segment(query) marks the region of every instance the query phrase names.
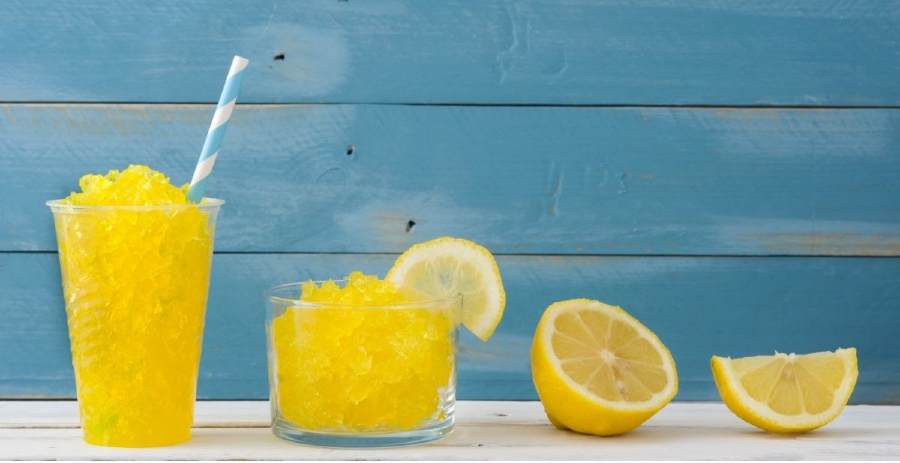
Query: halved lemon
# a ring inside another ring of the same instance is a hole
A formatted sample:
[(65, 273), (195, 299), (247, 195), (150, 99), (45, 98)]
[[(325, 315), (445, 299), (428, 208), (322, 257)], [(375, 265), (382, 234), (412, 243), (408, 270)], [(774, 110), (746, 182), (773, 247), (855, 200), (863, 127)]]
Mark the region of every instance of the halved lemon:
[(551, 422), (558, 427), (596, 435), (613, 435), (625, 433), (639, 426), (672, 400), (677, 391), (677, 375), (675, 363), (669, 351), (652, 331), (619, 307), (588, 299), (573, 299), (554, 303), (545, 310), (538, 325), (533, 342), (531, 356), (533, 379), (541, 401)]
[(711, 363), (713, 376), (721, 397), (730, 410), (747, 422), (768, 431), (783, 433), (805, 432), (824, 426), (840, 415), (852, 393), (858, 376), (856, 348), (847, 348), (829, 352), (821, 352), (803, 355), (777, 353), (769, 356), (757, 356), (731, 359), (726, 357), (712, 356)]
[(386, 275), (386, 279), (399, 287), (406, 287), (435, 298), (447, 298), (462, 295), (461, 319), (465, 327), (483, 341), (489, 339), (502, 319), (506, 298), (498, 265), (490, 251), (474, 242), (459, 238), (443, 237), (414, 245), (400, 255)]

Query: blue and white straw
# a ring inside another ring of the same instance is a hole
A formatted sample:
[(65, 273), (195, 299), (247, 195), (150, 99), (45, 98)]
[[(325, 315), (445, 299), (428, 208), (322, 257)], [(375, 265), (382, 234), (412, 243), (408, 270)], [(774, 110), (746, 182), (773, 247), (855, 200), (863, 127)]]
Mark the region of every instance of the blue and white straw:
[(230, 118), (235, 106), (245, 68), (248, 66), (249, 60), (235, 55), (230, 68), (221, 95), (192, 178), (188, 192), (188, 199), (195, 203), (199, 203), (203, 197), (207, 177), (211, 174), (219, 152)]

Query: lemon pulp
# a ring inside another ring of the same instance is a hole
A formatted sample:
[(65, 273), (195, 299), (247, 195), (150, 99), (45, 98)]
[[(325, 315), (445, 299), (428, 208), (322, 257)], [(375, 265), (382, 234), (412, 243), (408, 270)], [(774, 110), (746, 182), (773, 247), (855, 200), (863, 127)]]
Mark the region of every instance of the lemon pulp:
[[(143, 211), (109, 208), (56, 211), (55, 221), (78, 398), (85, 441), (100, 445), (135, 447), (165, 445), (186, 441), (190, 435), (213, 240), (208, 214), (190, 205), (175, 212), (160, 209)], [(164, 175), (145, 166), (131, 166), (123, 171), (111, 171), (106, 175), (85, 175), (80, 181), (82, 192), (74, 193), (59, 204), (78, 206), (188, 204), (185, 187), (174, 187)]]
[(737, 416), (754, 425), (768, 431), (785, 433), (806, 432), (828, 424), (841, 413), (852, 393), (858, 374), (855, 348), (802, 355), (778, 353), (770, 356), (756, 356), (732, 359), (724, 357), (713, 356), (711, 362), (714, 379), (724, 402)]
[(532, 369), (535, 386), (550, 421), (558, 427), (591, 434), (604, 435), (622, 434), (635, 428), (648, 419), (670, 401), (677, 391), (677, 375), (674, 362), (668, 350), (651, 331), (620, 308), (589, 299), (574, 299), (554, 303), (545, 310), (538, 325), (532, 348)]
[(415, 429), (430, 420), (444, 419), (444, 404), (451, 391), (454, 372), (454, 329), (450, 307), (442, 308), (419, 306), (409, 303), (416, 297), (374, 276), (352, 272), (343, 287), (332, 281), (318, 285), (309, 281), (302, 286), (301, 305), (288, 308), (273, 320), (272, 329), (275, 369), (275, 399), (281, 415), (292, 424), (305, 429), (322, 431), (385, 432)]

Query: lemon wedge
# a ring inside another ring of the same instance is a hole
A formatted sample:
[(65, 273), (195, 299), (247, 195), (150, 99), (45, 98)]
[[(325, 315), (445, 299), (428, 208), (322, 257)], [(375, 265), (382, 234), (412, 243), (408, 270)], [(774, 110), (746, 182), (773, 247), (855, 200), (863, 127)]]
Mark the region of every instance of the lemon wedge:
[(443, 237), (414, 245), (397, 258), (393, 266), (386, 275), (386, 279), (399, 287), (408, 288), (437, 299), (441, 299), (462, 296), (461, 320), (465, 327), (484, 342), (490, 338), (501, 321), (504, 312), (506, 297), (499, 268), (491, 252), (482, 246), (466, 239)]
[(824, 426), (840, 415), (852, 393), (858, 377), (856, 348), (850, 348), (827, 352), (821, 352), (803, 355), (777, 353), (770, 356), (757, 356), (732, 359), (713, 355), (711, 362), (713, 376), (721, 397), (730, 410), (747, 422), (768, 431), (783, 433), (805, 432)]
[(573, 299), (554, 303), (545, 310), (540, 320), (533, 340), (531, 356), (533, 380), (548, 417), (555, 426), (594, 435), (618, 435), (636, 428), (669, 403), (677, 391), (677, 375), (675, 363), (669, 351), (655, 334), (621, 308), (590, 299)]

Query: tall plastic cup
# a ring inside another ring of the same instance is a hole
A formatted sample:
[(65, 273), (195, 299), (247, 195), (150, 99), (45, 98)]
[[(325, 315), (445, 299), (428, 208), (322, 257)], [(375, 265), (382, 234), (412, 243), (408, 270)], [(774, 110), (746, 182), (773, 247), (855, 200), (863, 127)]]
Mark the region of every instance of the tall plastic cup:
[(54, 201), (48, 202), (54, 216), (72, 355), (84, 440), (91, 444), (122, 447), (147, 447), (173, 445), (190, 439), (217, 213), (224, 201), (207, 199), (201, 204), (145, 206), (73, 206)]

